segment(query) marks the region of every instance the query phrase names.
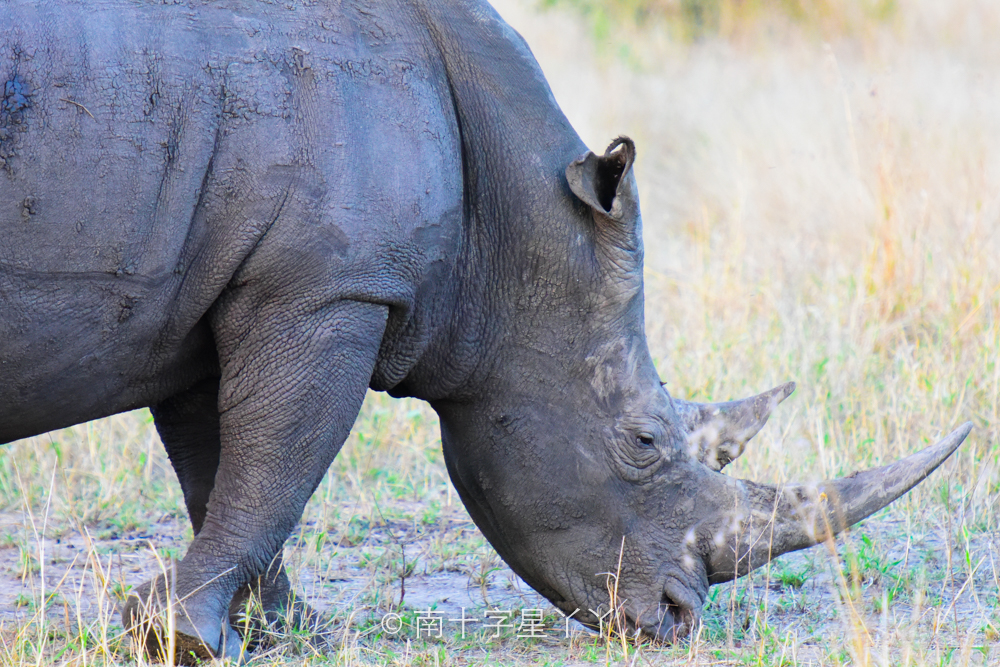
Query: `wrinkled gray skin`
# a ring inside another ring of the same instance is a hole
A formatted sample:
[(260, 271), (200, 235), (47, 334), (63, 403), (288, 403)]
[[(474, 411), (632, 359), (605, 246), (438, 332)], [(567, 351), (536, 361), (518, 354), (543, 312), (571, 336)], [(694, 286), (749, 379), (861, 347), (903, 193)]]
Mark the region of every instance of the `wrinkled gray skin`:
[[(443, 8), (417, 0), (269, 5), (233, 2), (214, 5), (125, 2), (56, 3), (15, 0), (0, 6), (0, 441), (7, 441), (149, 405), (184, 492), (196, 536), (174, 575), (179, 653), (240, 655), (226, 610), (259, 584), (268, 609), (283, 605), (289, 585), (276, 555), (352, 426), (367, 388), (428, 400), (440, 416), (445, 458), (453, 483), (479, 527), (515, 571), (562, 610), (591, 625), (609, 604), (607, 572), (620, 572), (617, 595), (631, 628), (667, 640), (689, 630), (712, 583), (731, 579), (787, 550), (810, 545), (887, 503), (921, 479), (962, 442), (968, 426), (911, 460), (817, 488), (756, 486), (716, 472), (739, 453), (789, 385), (747, 402), (704, 406), (672, 400), (657, 378), (644, 338), (641, 229), (630, 140), (617, 140), (603, 157), (589, 153), (561, 113), (525, 43), (482, 2), (459, 0)], [(125, 610), (125, 623), (137, 627), (151, 613), (134, 598)], [(138, 589), (155, 609), (164, 605), (163, 582)]]

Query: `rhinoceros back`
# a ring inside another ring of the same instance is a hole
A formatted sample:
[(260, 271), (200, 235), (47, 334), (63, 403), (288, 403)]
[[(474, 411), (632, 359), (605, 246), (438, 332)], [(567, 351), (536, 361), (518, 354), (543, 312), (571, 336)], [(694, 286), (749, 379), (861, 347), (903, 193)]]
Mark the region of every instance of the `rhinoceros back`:
[(425, 268), (449, 252), (453, 234), (440, 226), (460, 217), (461, 181), (457, 134), (441, 69), (428, 55), (421, 25), (376, 18), (369, 12), (330, 3), (309, 6), (230, 3), (208, 6), (106, 2), (63, 4), (14, 1), (0, 4), (0, 371), (0, 442), (152, 403), (218, 370), (205, 314), (267, 235), (270, 262), (282, 258), (356, 298), (404, 304), (418, 289)]

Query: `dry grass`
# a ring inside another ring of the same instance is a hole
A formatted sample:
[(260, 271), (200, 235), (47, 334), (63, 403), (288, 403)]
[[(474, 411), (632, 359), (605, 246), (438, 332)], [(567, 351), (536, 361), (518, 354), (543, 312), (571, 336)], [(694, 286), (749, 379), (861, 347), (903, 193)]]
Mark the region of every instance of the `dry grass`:
[[(333, 652), (321, 657), (292, 636), (266, 661), (399, 664), (513, 663), (973, 665), (996, 661), (1000, 474), (1000, 52), (991, 36), (1000, 32), (1000, 8), (974, 0), (908, 2), (888, 21), (829, 42), (791, 24), (692, 43), (629, 32), (626, 58), (591, 45), (588, 25), (562, 12), (541, 13), (510, 0), (499, 8), (532, 45), (562, 106), (589, 145), (598, 150), (620, 132), (637, 140), (647, 253), (647, 325), (650, 347), (674, 395), (717, 401), (753, 393), (793, 378), (800, 385), (730, 473), (768, 482), (835, 476), (911, 453), (969, 418), (977, 428), (954, 458), (921, 486), (837, 545), (786, 558), (736, 585), (715, 588), (701, 632), (687, 645), (668, 649), (638, 648), (587, 636), (534, 642), (378, 639), (377, 617), (406, 603), (410, 613), (444, 597), (525, 608), (538, 603), (514, 581), (471, 525), (446, 481), (433, 414), (418, 403), (371, 396), (349, 441), (310, 506), (288, 553), (311, 601), (338, 615)], [(0, 664), (103, 665), (130, 660), (113, 608), (114, 599), (157, 568), (147, 537), (167, 556), (183, 554), (181, 496), (146, 415), (140, 412), (12, 444), (0, 456), (0, 625)]]

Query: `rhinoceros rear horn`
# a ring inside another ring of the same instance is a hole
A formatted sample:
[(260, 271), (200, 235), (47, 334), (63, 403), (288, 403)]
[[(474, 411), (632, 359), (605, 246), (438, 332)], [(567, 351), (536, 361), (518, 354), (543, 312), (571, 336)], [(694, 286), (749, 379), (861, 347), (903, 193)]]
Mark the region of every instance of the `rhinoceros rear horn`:
[(794, 382), (788, 382), (766, 392), (749, 398), (719, 403), (695, 403), (673, 398), (673, 405), (687, 432), (689, 450), (695, 458), (713, 470), (720, 470), (743, 453), (748, 441), (762, 429), (774, 408), (792, 393), (796, 386)]
[(719, 583), (742, 575), (784, 553), (805, 548), (826, 540), (885, 507), (922, 481), (949, 457), (967, 437), (972, 428), (971, 422), (963, 425), (934, 445), (891, 464), (813, 485), (787, 485), (777, 487), (739, 480), (728, 480), (729, 491), (734, 491), (732, 514), (716, 522), (705, 542), (712, 546), (706, 561), (710, 583)]
[(618, 220), (623, 220), (630, 211), (630, 207), (619, 200), (635, 159), (635, 146), (631, 139), (623, 136), (613, 140), (602, 157), (589, 152), (569, 165), (566, 170), (567, 181), (572, 192), (597, 213)]

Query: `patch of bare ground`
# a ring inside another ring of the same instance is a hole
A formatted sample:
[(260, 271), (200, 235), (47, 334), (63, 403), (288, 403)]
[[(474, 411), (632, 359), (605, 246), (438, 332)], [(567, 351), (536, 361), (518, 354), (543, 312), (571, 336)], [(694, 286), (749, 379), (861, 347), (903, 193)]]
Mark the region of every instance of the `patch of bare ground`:
[[(485, 544), (461, 506), (444, 507), (428, 520), (423, 503), (383, 501), (386, 507), (333, 531), (310, 520), (300, 527), (285, 550), (297, 588), (326, 621), (321, 642), (278, 628), (259, 655), (286, 663), (352, 661), (377, 664), (441, 659), (446, 664), (523, 663), (580, 664), (642, 660), (662, 664), (743, 664), (754, 655), (764, 664), (826, 665), (854, 661), (855, 641), (883, 647), (883, 664), (947, 664), (961, 657), (962, 664), (987, 665), (1000, 658), (995, 642), (995, 609), (998, 580), (996, 535), (956, 533), (954, 523), (915, 522), (887, 513), (829, 545), (787, 556), (735, 583), (713, 588), (702, 625), (691, 639), (675, 647), (625, 646), (568, 621), (515, 576)], [(183, 520), (165, 516), (137, 530), (79, 529), (49, 525), (37, 535), (26, 512), (9, 512), (0, 516), (0, 623), (4, 644), (25, 641), (18, 633), (45, 632), (48, 650), (56, 654), (78, 639), (83, 627), (94, 651), (105, 641), (110, 662), (131, 660), (129, 642), (123, 641), (116, 608), (129, 588), (162, 572), (171, 557), (180, 555), (191, 531)]]

